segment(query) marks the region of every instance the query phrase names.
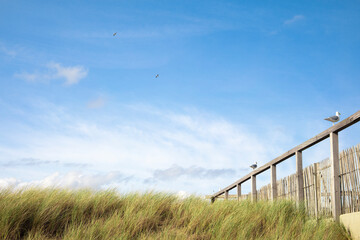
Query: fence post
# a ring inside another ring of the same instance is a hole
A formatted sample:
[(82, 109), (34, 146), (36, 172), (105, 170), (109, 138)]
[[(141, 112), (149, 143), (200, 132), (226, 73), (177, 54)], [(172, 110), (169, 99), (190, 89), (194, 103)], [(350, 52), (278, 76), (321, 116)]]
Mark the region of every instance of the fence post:
[(339, 169), (339, 150), (338, 133), (332, 132), (330, 134), (330, 151), (331, 173), (331, 197), (332, 211), (333, 217), (335, 221), (339, 221), (339, 218), (341, 211), (340, 186)]
[(277, 188), (276, 171), (276, 165), (274, 164), (272, 165), (271, 166), (271, 200), (274, 201), (277, 197)]
[(300, 203), (304, 202), (304, 190), (303, 173), (302, 155), (302, 152), (297, 150), (295, 155), (296, 157), (296, 169), (297, 181), (298, 203)]
[(318, 173), (317, 169), (318, 167), (318, 163), (315, 163), (314, 166), (314, 171), (313, 175), (314, 181), (314, 190), (315, 194), (314, 192), (315, 209), (315, 215), (317, 219), (318, 217), (318, 189), (317, 189), (318, 187), (317, 183), (318, 177)]
[(254, 203), (257, 199), (257, 195), (256, 186), (256, 175), (251, 175), (251, 181), (252, 191), (252, 195), (251, 199)]
[(225, 200), (228, 200), (229, 192), (227, 189), (225, 192)]
[(241, 195), (241, 184), (240, 182), (237, 186), (237, 199), (239, 202)]
[(212, 198), (211, 199), (211, 203), (214, 203), (216, 198), (214, 197)]

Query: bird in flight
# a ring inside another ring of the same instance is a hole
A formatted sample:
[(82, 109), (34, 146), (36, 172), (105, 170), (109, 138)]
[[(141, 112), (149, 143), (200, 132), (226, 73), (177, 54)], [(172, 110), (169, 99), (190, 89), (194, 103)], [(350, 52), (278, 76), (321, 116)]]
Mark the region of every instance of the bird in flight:
[(333, 116), (323, 119), (331, 122), (333, 123), (334, 126), (334, 123), (340, 120), (340, 115), (342, 115), (338, 112), (337, 111), (335, 116)]
[(257, 168), (257, 161), (256, 163), (251, 165), (250, 167), (253, 169)]
[(114, 35), (112, 36), (114, 36), (118, 33), (116, 32), (112, 34)]
[(156, 74), (155, 78), (158, 78), (159, 76), (159, 74)]

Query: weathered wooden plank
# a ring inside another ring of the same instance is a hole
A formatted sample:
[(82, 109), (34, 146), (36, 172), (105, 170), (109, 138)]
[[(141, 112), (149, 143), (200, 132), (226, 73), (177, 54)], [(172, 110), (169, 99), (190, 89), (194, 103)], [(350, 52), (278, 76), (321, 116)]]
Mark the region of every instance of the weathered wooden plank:
[(351, 187), (349, 181), (348, 172), (349, 174), (348, 164), (347, 153), (345, 152), (340, 155), (339, 162), (339, 171), (340, 179), (341, 185), (340, 183), (341, 191), (344, 193), (340, 195), (340, 196), (342, 199), (343, 204), (341, 207), (341, 211), (342, 213), (346, 213), (351, 212), (351, 196), (346, 196), (346, 194), (343, 194), (351, 190)]
[(237, 187), (237, 199), (239, 202), (241, 195), (241, 184), (238, 184)]
[(354, 156), (354, 148), (350, 148), (346, 153), (346, 159), (348, 163), (349, 168), (349, 172), (348, 175), (350, 176), (351, 184), (351, 191), (354, 193), (351, 195), (352, 199), (352, 207), (351, 212), (355, 212), (356, 211), (356, 207), (357, 197), (356, 192), (357, 184), (358, 184), (355, 177), (357, 175), (353, 174), (355, 173)]
[(340, 189), (339, 168), (339, 150), (338, 137), (338, 133), (332, 132), (330, 134), (330, 150), (331, 172), (331, 197), (332, 211), (333, 217), (335, 221), (339, 221), (339, 219), (341, 212), (341, 208)]
[(256, 175), (252, 175), (251, 178), (251, 187), (252, 191), (251, 199), (254, 203), (257, 199), (257, 195), (256, 184)]
[[(308, 177), (308, 168), (305, 168), (303, 171), (303, 200), (302, 200), (303, 202), (305, 198), (306, 200), (306, 202), (305, 203), (308, 210), (309, 208), (309, 197), (308, 190), (309, 186)], [(299, 204), (300, 201), (299, 193), (298, 191), (297, 199), (296, 199)], [(298, 174), (296, 174), (296, 180), (299, 185), (298, 180), (299, 182)], [(301, 189), (298, 188), (297, 190), (299, 191)], [(305, 186), (305, 191), (304, 189)]]
[(298, 198), (297, 200), (299, 203), (304, 201), (304, 186), (303, 171), (302, 154), (302, 152), (298, 151), (295, 153), (296, 159), (296, 168), (297, 182), (297, 186)]
[(250, 179), (252, 175), (257, 175), (269, 169), (271, 165), (275, 165), (295, 155), (296, 152), (302, 151), (320, 142), (329, 137), (331, 132), (337, 133), (350, 126), (360, 121), (360, 111), (357, 112), (340, 122), (324, 131), (312, 138), (308, 140), (286, 152), (280, 156), (272, 160), (266, 164), (256, 169), (242, 178), (217, 192), (212, 196), (215, 197), (224, 194), (226, 190), (230, 190), (236, 187), (240, 182), (240, 184)]
[(277, 188), (276, 171), (276, 165), (271, 165), (271, 200), (274, 201), (276, 199), (277, 195)]
[(228, 200), (229, 195), (229, 191), (226, 191), (225, 194), (225, 200)]
[(356, 211), (360, 211), (360, 168), (359, 170), (360, 164), (360, 145), (359, 145), (353, 148), (353, 158), (354, 168), (354, 176), (356, 184), (355, 191), (355, 193), (359, 201), (356, 202)]
[(318, 171), (317, 172), (318, 167), (318, 163), (315, 163), (314, 166), (314, 176), (313, 174), (314, 182), (314, 194), (315, 210), (314, 209), (316, 218), (320, 217), (319, 216), (318, 201), (319, 197), (318, 199)]
[(342, 203), (341, 209), (341, 213), (345, 213), (345, 211), (344, 211), (347, 207), (346, 199), (344, 197), (344, 191), (347, 191), (346, 186), (344, 172), (345, 172), (343, 164), (343, 158), (341, 155), (339, 158), (339, 166), (340, 184), (340, 196)]

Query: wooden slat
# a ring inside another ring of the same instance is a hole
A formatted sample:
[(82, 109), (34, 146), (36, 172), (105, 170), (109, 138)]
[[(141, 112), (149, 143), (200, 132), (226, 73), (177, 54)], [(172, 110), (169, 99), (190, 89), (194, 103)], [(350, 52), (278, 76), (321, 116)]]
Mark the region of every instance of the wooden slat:
[(349, 172), (348, 174), (350, 178), (351, 186), (351, 191), (352, 193), (351, 198), (352, 204), (351, 211), (354, 212), (356, 211), (356, 187), (357, 183), (355, 179), (355, 174), (352, 174), (355, 172), (354, 163), (354, 157), (353, 159), (354, 153), (354, 149), (352, 148), (348, 150), (347, 154), (346, 152), (346, 157), (345, 159), (347, 160)]
[(252, 195), (251, 199), (254, 203), (257, 199), (257, 195), (256, 186), (256, 175), (252, 175), (254, 176), (251, 176), (251, 189), (252, 189), (251, 193)]
[(318, 180), (317, 182), (318, 177), (318, 173), (317, 169), (318, 167), (318, 163), (315, 163), (314, 166), (314, 176), (313, 174), (314, 182), (314, 192), (315, 190), (314, 196), (315, 210), (314, 208), (316, 218), (320, 217), (319, 216), (318, 209), (318, 198), (319, 200), (318, 195)]
[(277, 195), (277, 187), (276, 170), (276, 165), (271, 165), (271, 200), (274, 201), (276, 199)]
[(340, 182), (341, 198), (342, 202), (341, 211), (342, 213), (346, 213), (344, 211), (347, 207), (347, 201), (344, 197), (344, 195), (343, 193), (347, 191), (347, 189), (345, 177), (345, 173), (343, 161), (343, 157), (341, 154), (339, 161), (340, 165), (339, 163)]
[(238, 185), (250, 179), (252, 175), (257, 175), (269, 169), (271, 165), (275, 165), (295, 155), (296, 152), (304, 150), (320, 142), (329, 137), (331, 132), (335, 132), (336, 133), (360, 121), (360, 111), (357, 112), (335, 125), (331, 127), (312, 138), (308, 140), (288, 151), (264, 165), (256, 169), (242, 178), (235, 182), (224, 188), (212, 195), (214, 198), (225, 193), (225, 191), (228, 191), (234, 188)]
[[(343, 155), (343, 161), (342, 161), (344, 165), (344, 174), (343, 176), (346, 181), (346, 185), (347, 191), (349, 191), (351, 192), (351, 180), (349, 174), (350, 171), (349, 166), (349, 162), (347, 158), (347, 154), (346, 151)], [(347, 196), (348, 206), (348, 211), (350, 212), (352, 209), (352, 203), (351, 194), (349, 195), (351, 196)]]
[(333, 218), (337, 221), (339, 221), (339, 219), (341, 212), (341, 207), (340, 188), (339, 167), (339, 148), (338, 137), (338, 133), (332, 132), (330, 134), (330, 144), (331, 152), (330, 150), (331, 172), (331, 198), (332, 210)]
[(238, 184), (237, 187), (237, 199), (239, 202), (241, 195), (241, 184)]
[(296, 159), (296, 167), (297, 181), (298, 201), (299, 202), (303, 202), (304, 200), (304, 186), (303, 171), (302, 154), (302, 152), (299, 152), (299, 151), (295, 153)]
[(354, 153), (353, 157), (354, 163), (354, 172), (355, 180), (357, 184), (356, 189), (357, 202), (356, 203), (356, 211), (360, 211), (360, 168), (360, 146), (356, 146), (358, 147), (354, 147)]

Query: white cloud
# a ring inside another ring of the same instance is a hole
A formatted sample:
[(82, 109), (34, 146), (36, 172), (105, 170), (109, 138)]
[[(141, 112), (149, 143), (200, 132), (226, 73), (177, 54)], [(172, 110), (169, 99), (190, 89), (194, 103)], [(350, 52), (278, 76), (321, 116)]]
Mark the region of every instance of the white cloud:
[(176, 196), (180, 199), (185, 199), (191, 196), (191, 194), (190, 194), (185, 191), (181, 190), (177, 192)]
[(106, 174), (84, 174), (80, 172), (70, 172), (66, 174), (61, 174), (56, 172), (53, 174), (48, 176), (43, 179), (39, 180), (27, 181), (22, 181), (15, 178), (10, 178), (0, 179), (0, 188), (6, 188), (11, 187), (14, 189), (19, 189), (31, 187), (35, 187), (46, 188), (50, 187), (75, 189), (86, 188), (99, 189), (105, 185), (111, 184), (112, 182), (116, 182), (127, 181), (128, 178), (122, 177), (124, 176), (117, 172), (110, 172)]
[(55, 71), (53, 77), (54, 78), (61, 78), (65, 79), (65, 84), (67, 85), (71, 85), (79, 82), (79, 81), (87, 76), (88, 72), (83, 66), (74, 66), (64, 67), (61, 65), (57, 63), (52, 63), (48, 64), (49, 69), (54, 69)]
[(16, 51), (5, 46), (4, 44), (0, 43), (0, 52), (2, 52), (8, 56), (13, 57), (14, 57), (18, 54), (17, 51)]
[(15, 178), (3, 178), (5, 179), (0, 179), (0, 189), (3, 188), (7, 188), (16, 187), (19, 183), (19, 181)]
[(71, 66), (65, 67), (58, 63), (49, 63), (44, 71), (40, 72), (30, 73), (25, 72), (21, 73), (16, 73), (15, 76), (16, 77), (23, 79), (30, 82), (46, 82), (52, 80), (64, 80), (65, 85), (72, 85), (78, 83), (82, 79), (86, 77), (89, 71), (82, 66)]
[(99, 97), (96, 99), (88, 102), (87, 107), (93, 109), (102, 108), (105, 104), (105, 99), (103, 97)]
[(305, 17), (302, 15), (296, 15), (294, 16), (290, 19), (284, 21), (284, 25), (290, 25), (296, 22), (303, 20)]

